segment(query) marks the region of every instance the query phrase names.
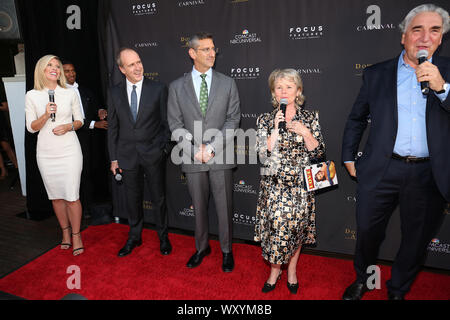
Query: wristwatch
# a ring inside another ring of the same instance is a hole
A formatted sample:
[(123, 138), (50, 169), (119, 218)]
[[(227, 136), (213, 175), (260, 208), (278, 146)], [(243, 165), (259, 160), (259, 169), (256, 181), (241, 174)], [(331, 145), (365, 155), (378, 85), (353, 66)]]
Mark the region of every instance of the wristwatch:
[(441, 94), (446, 92), (450, 84), (449, 83), (445, 83), (443, 86), (443, 89), (439, 91), (436, 91), (436, 94)]

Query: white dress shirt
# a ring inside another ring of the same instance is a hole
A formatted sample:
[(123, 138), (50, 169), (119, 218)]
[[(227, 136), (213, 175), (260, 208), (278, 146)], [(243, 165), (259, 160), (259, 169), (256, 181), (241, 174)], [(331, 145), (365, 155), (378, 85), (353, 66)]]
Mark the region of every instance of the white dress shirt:
[[(75, 83), (72, 85), (68, 83), (66, 85), (67, 87), (72, 89), (76, 92), (79, 99), (81, 111), (81, 113), (83, 117), (83, 119), (87, 119), (86, 118), (83, 105), (82, 102), (81, 96), (78, 88), (79, 86), (77, 82), (73, 82)], [(92, 120), (89, 126), (89, 129), (94, 129), (95, 122), (96, 121)]]
[[(199, 102), (200, 96), (200, 91), (202, 80), (203, 79), (199, 76), (202, 74), (193, 67), (192, 74), (191, 72), (195, 92), (196, 94), (197, 99)], [(210, 68), (206, 73), (205, 71), (206, 76), (205, 80), (206, 80), (208, 92), (208, 97), (210, 93), (211, 84), (212, 80), (212, 68)]]
[(131, 94), (133, 90), (133, 85), (136, 85), (137, 103), (137, 112), (138, 114), (141, 94), (143, 81), (144, 79), (134, 84), (132, 83), (127, 79), (126, 78), (126, 82), (128, 101), (130, 107), (131, 105)]

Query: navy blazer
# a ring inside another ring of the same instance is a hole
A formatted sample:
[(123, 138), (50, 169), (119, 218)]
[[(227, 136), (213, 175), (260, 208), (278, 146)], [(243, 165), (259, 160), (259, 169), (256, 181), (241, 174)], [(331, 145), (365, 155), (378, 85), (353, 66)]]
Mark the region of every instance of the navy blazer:
[[(373, 189), (381, 179), (387, 167), (392, 155), (397, 133), (398, 119), (397, 92), (397, 69), (399, 56), (397, 58), (376, 64), (365, 69), (363, 76), (363, 83), (346, 123), (343, 137), (342, 154), (342, 161), (354, 161), (362, 137), (368, 123), (369, 114), (371, 122), (369, 135), (361, 157), (357, 159), (355, 163), (359, 188)], [(427, 99), (426, 110), (426, 120), (427, 140), (433, 176), (440, 191), (446, 200), (450, 202), (450, 93), (443, 103), (432, 91)], [(438, 68), (446, 82), (450, 82), (450, 58), (434, 56), (432, 61)]]
[(110, 160), (118, 160), (120, 169), (132, 169), (136, 168), (139, 159), (146, 165), (152, 165), (159, 162), (170, 142), (170, 132), (167, 121), (167, 98), (168, 92), (167, 87), (163, 84), (144, 78), (140, 97), (136, 122), (133, 120), (126, 89), (126, 82), (125, 80), (110, 89), (108, 97), (108, 144)]

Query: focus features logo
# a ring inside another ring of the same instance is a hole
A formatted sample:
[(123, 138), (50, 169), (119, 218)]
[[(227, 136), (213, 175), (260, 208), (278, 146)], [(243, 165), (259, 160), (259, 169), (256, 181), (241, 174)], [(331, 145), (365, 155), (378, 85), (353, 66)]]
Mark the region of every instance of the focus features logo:
[(231, 72), (230, 74), (231, 78), (241, 80), (251, 80), (256, 79), (259, 77), (260, 73), (260, 68), (258, 67), (239, 67), (235, 68), (231, 68)]
[(156, 2), (152, 2), (148, 3), (134, 4), (132, 6), (132, 13), (137, 16), (146, 15), (152, 15), (157, 13), (157, 9)]
[(233, 222), (238, 224), (251, 226), (255, 225), (255, 220), (256, 220), (255, 216), (253, 216), (236, 212), (233, 215)]
[(291, 27), (289, 30), (289, 36), (291, 40), (295, 40), (314, 39), (320, 38), (323, 36), (324, 28), (322, 25), (314, 25), (310, 26), (303, 26)]
[(392, 23), (388, 23), (382, 24), (381, 21), (381, 10), (379, 6), (377, 5), (369, 5), (366, 10), (366, 14), (370, 14), (366, 21), (366, 24), (363, 26), (357, 26), (357, 31), (366, 31), (391, 29), (395, 29), (395, 25)]
[(239, 44), (259, 43), (260, 42), (262, 41), (260, 37), (258, 37), (256, 33), (250, 33), (247, 29), (243, 30), (241, 34), (237, 34), (231, 41), (230, 39), (230, 44), (234, 45)]

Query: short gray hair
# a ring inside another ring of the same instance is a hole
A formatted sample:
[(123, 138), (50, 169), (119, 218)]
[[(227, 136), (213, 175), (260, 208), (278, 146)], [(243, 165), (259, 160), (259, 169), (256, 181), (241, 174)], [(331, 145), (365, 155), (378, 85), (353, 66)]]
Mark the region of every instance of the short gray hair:
[(450, 29), (449, 14), (446, 10), (433, 4), (424, 4), (419, 6), (418, 6), (413, 9), (408, 13), (404, 19), (399, 25), (399, 27), (402, 33), (406, 32), (407, 28), (414, 17), (418, 14), (424, 12), (434, 12), (440, 15), (442, 19), (443, 23), (443, 34), (445, 34)]
[(119, 67), (123, 67), (123, 63), (121, 59), (121, 53), (125, 51), (132, 51), (137, 53), (134, 49), (127, 47), (120, 47), (116, 55), (116, 62)]
[(194, 49), (196, 49), (199, 45), (198, 41), (200, 40), (209, 39), (213, 40), (213, 36), (211, 33), (205, 32), (201, 32), (194, 34), (187, 43), (189, 48)]

